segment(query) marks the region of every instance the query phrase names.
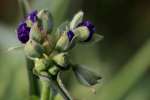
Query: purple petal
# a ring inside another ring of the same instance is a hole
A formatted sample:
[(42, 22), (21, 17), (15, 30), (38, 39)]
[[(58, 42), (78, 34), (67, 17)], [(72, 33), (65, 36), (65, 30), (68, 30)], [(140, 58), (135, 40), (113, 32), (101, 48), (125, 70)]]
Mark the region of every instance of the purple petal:
[(31, 13), (29, 13), (28, 17), (32, 22), (36, 22), (37, 20), (37, 12), (38, 14), (37, 10), (32, 11)]
[(25, 43), (29, 40), (29, 36), (30, 28), (26, 26), (28, 25), (24, 22), (21, 22), (18, 27), (17, 30), (17, 34), (19, 41), (23, 42), (21, 43)]
[(74, 33), (72, 31), (68, 31), (67, 33), (69, 40), (70, 42), (74, 36)]

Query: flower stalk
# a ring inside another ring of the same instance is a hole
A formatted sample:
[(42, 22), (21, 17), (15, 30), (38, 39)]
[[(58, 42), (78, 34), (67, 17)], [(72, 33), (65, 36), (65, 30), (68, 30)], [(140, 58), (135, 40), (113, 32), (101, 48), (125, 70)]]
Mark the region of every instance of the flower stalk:
[(41, 88), (41, 95), (40, 100), (49, 100), (50, 96), (50, 80), (47, 78), (41, 76), (40, 78)]

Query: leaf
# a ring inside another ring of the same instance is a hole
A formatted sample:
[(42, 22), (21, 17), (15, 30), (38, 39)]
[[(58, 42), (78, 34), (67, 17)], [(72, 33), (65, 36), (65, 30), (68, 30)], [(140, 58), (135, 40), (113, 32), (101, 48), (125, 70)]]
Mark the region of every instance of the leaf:
[(101, 78), (100, 76), (93, 72), (80, 65), (74, 65), (73, 68), (73, 72), (75, 73), (76, 77), (83, 85), (87, 86), (91, 86), (97, 84)]
[(28, 0), (18, 0), (20, 8), (22, 11), (22, 16), (25, 17), (26, 17), (26, 16), (30, 10), (31, 9), (29, 4)]
[(80, 11), (76, 14), (75, 15), (70, 23), (70, 29), (72, 30), (78, 26), (80, 22), (81, 23), (82, 22), (84, 13), (82, 12), (84, 11)]

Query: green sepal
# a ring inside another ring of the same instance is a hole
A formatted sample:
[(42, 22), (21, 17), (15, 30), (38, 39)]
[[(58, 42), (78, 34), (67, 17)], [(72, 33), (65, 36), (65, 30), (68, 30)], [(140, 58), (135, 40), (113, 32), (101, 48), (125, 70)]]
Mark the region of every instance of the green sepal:
[(94, 32), (92, 39), (88, 42), (93, 43), (95, 43), (100, 41), (105, 37), (99, 34), (95, 33)]
[(42, 58), (36, 58), (34, 62), (35, 64), (35, 65), (34, 69), (39, 73), (42, 71), (44, 71), (48, 69), (50, 65), (50, 61), (48, 59)]
[(56, 45), (55, 49), (59, 51), (65, 51), (69, 50), (72, 44), (71, 40), (70, 42), (68, 36), (67, 37), (67, 32), (63, 32), (61, 36), (57, 42)]
[(39, 11), (38, 15), (37, 15), (39, 19), (40, 21), (41, 19), (41, 21), (42, 26), (41, 24), (42, 27), (40, 28), (44, 30), (44, 32), (49, 33), (51, 33), (53, 26), (53, 19), (51, 13), (47, 10), (42, 10), (40, 11)]
[(52, 58), (55, 63), (56, 64), (61, 67), (67, 68), (66, 67), (68, 66), (68, 62), (67, 53), (59, 53), (55, 55), (54, 54), (53, 58)]
[(70, 23), (70, 29), (73, 30), (74, 29), (82, 22), (84, 13), (82, 12), (84, 11), (80, 11), (76, 14), (75, 15)]
[(66, 21), (64, 22), (60, 25), (58, 27), (55, 34), (54, 35), (56, 39), (56, 41), (59, 39), (64, 32), (69, 30), (69, 21)]
[(40, 26), (40, 21), (35, 22), (32, 26), (29, 34), (30, 34), (30, 39), (34, 40), (39, 43), (42, 43), (44, 39), (44, 35), (41, 31), (40, 28), (41, 24)]
[(24, 48), (25, 53), (27, 57), (32, 58), (37, 58), (42, 57), (42, 56), (45, 51), (42, 45), (33, 40), (31, 40), (27, 42)]
[(97, 84), (101, 78), (100, 76), (95, 73), (80, 65), (74, 65), (73, 68), (73, 72), (74, 72), (76, 77), (79, 81), (81, 83), (86, 86), (91, 86)]
[(100, 35), (101, 34), (94, 33), (90, 41), (86, 42), (79, 42), (82, 44), (92, 45), (101, 41), (102, 39), (103, 41), (104, 36)]

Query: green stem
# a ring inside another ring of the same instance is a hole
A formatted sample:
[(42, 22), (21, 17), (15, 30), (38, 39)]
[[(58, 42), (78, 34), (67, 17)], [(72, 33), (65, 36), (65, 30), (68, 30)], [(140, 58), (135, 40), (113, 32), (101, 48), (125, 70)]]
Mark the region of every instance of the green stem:
[(27, 68), (28, 75), (29, 83), (29, 92), (31, 97), (34, 96), (35, 96), (39, 97), (39, 93), (40, 95), (38, 85), (38, 81), (37, 77), (33, 74), (32, 70), (34, 66), (33, 60), (32, 62), (30, 59), (26, 58)]
[(41, 96), (40, 100), (49, 100), (50, 94), (50, 80), (48, 78), (40, 77), (41, 87)]

